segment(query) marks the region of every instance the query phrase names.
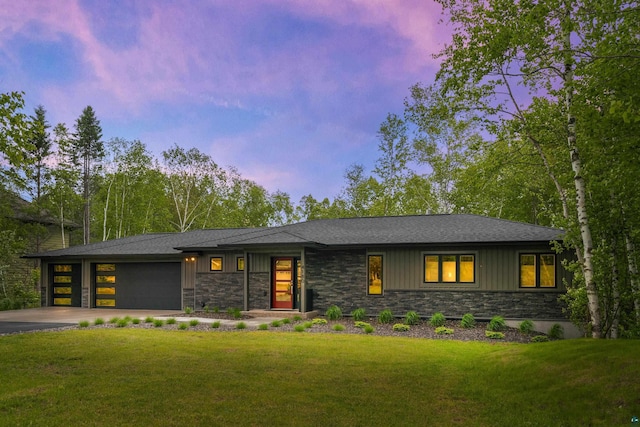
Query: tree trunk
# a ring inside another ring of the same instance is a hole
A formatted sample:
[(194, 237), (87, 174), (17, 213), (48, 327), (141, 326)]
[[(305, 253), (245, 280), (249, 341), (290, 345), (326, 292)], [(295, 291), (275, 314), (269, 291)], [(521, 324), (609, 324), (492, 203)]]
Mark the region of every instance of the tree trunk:
[(628, 230), (624, 230), (627, 253), (627, 258), (629, 274), (634, 306), (636, 321), (636, 326), (640, 325), (640, 287), (638, 281), (638, 267), (636, 262), (635, 245), (630, 236)]
[(610, 329), (610, 338), (617, 339), (619, 335), (620, 305), (619, 278), (619, 273), (617, 265), (616, 239), (612, 243), (611, 257), (612, 263), (612, 276), (611, 280), (612, 292), (612, 317)]

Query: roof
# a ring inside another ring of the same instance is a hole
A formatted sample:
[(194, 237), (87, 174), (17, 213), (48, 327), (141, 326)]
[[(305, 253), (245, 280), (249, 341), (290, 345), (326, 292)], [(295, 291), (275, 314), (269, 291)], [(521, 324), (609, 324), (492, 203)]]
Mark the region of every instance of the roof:
[(309, 221), (276, 227), (262, 228), (210, 229), (179, 233), (164, 233), (140, 235), (82, 246), (78, 246), (29, 256), (38, 258), (59, 257), (150, 255), (175, 255), (185, 252), (192, 252), (218, 248), (244, 248), (278, 246), (317, 246), (321, 247), (344, 246), (428, 245), (437, 244), (481, 244), (543, 242), (562, 239), (564, 230), (469, 214), (444, 214), (436, 215), (327, 219)]

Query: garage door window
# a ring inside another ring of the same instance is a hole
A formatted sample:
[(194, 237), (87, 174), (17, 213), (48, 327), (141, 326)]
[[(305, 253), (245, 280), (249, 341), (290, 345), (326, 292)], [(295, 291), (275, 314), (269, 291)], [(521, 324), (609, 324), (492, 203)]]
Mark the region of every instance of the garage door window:
[(116, 268), (115, 264), (96, 264), (96, 270), (95, 281), (96, 285), (95, 292), (95, 303), (96, 307), (116, 307), (116, 283), (117, 279), (115, 274)]

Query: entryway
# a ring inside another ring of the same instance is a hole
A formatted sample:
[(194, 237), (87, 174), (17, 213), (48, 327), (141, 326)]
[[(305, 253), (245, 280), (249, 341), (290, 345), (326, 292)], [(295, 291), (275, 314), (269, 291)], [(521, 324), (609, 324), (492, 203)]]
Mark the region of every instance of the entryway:
[(300, 283), (299, 278), (301, 274), (301, 266), (299, 258), (289, 257), (274, 257), (272, 260), (272, 273), (271, 306), (274, 309), (290, 309), (299, 308), (300, 304)]

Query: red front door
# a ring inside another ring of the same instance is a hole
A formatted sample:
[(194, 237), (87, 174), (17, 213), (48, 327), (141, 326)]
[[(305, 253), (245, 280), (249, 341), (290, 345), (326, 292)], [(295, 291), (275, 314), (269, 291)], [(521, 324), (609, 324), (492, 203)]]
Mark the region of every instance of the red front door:
[(294, 258), (274, 258), (272, 268), (272, 308), (287, 309), (292, 309), (294, 300), (294, 287), (295, 283), (294, 266)]

